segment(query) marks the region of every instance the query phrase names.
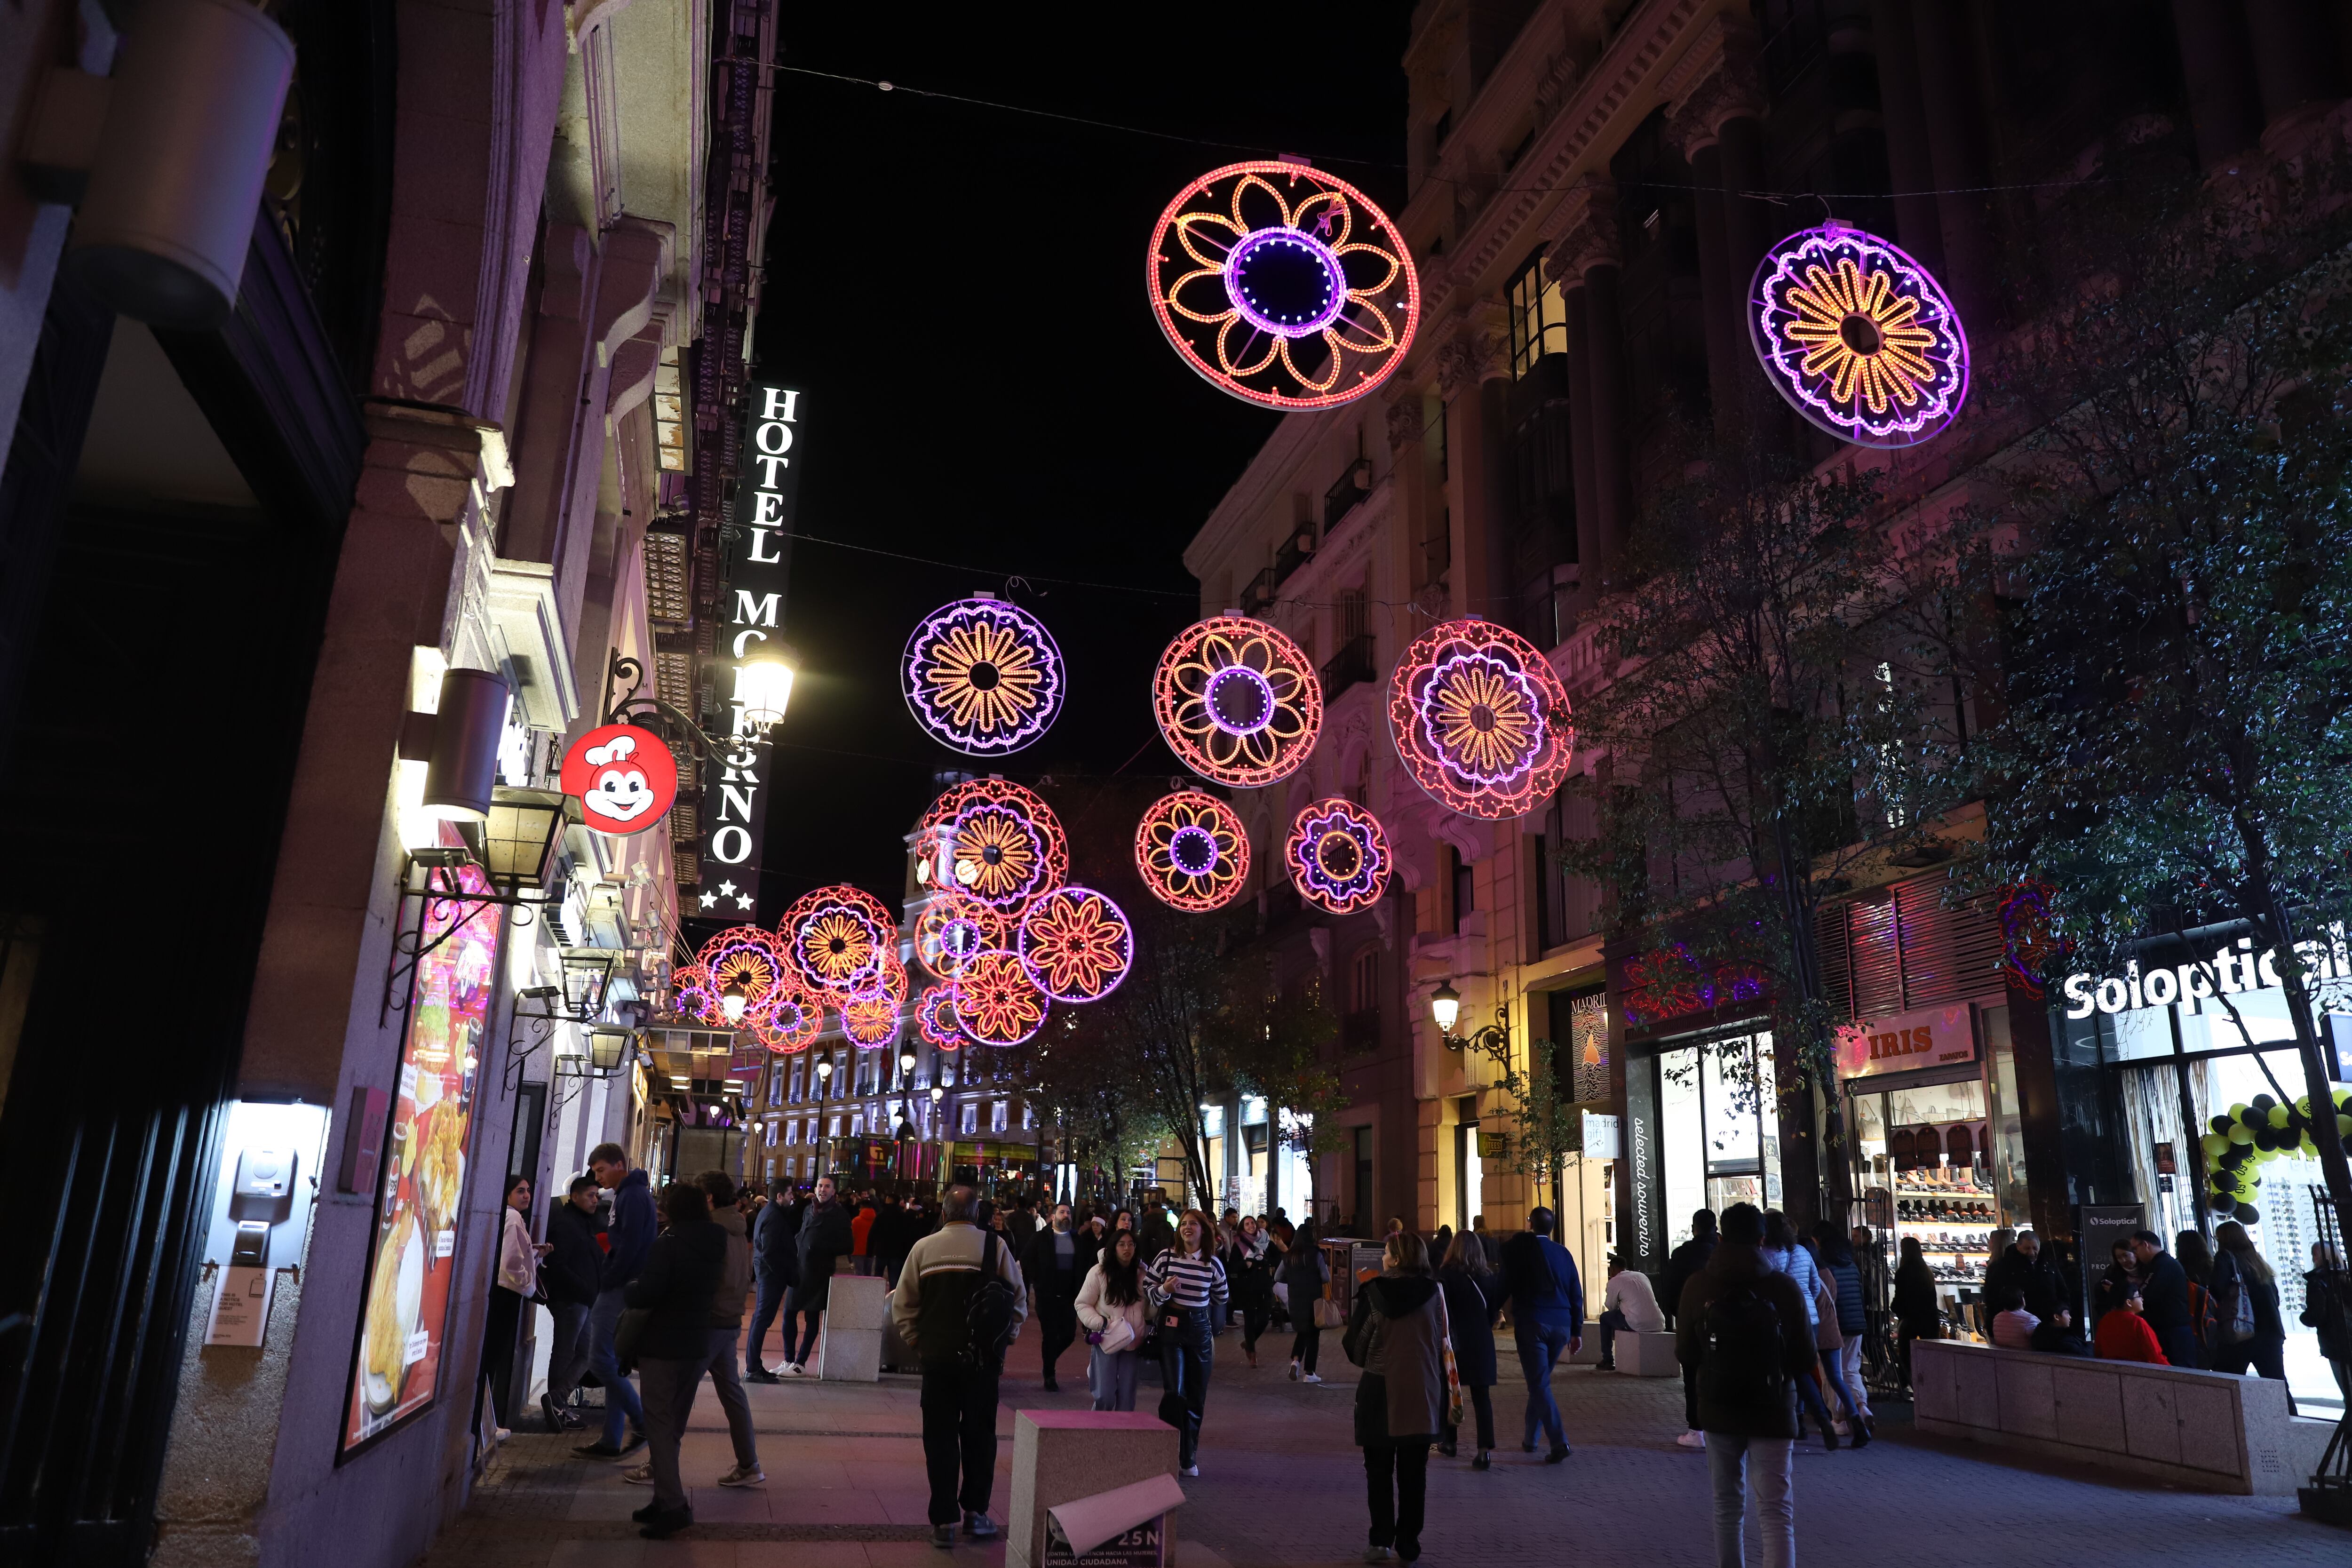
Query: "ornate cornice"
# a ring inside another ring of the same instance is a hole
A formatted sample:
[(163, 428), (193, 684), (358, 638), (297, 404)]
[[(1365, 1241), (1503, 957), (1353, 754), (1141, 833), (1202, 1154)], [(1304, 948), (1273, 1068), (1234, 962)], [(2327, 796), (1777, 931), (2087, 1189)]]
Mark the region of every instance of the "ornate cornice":
[(1449, 399), (1465, 386), (1507, 375), (1507, 322), (1499, 302), (1481, 300), (1465, 310), (1453, 334), (1436, 352), (1435, 369), (1442, 395)]
[(1614, 183), (1600, 175), (1587, 174), (1565, 195), (1548, 228), (1546, 274), (1563, 287), (1580, 286), (1591, 268), (1617, 265), (1622, 261), (1622, 237), (1617, 217), (1617, 196)]
[(1418, 391), (1389, 405), (1386, 416), (1387, 434), (1391, 450), (1405, 447), (1420, 440), (1423, 431), (1423, 420)]
[(1666, 133), (1688, 159), (1719, 140), (1723, 125), (1737, 118), (1761, 118), (1767, 104), (1757, 61), (1757, 37), (1752, 22), (1719, 13), (1710, 20), (1691, 47), (1661, 79), (1660, 87), (1668, 109)]

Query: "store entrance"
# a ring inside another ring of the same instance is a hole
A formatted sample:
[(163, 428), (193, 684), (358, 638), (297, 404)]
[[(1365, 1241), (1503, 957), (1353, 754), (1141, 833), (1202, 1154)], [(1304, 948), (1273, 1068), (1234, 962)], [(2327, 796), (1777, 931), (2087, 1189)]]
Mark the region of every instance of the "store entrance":
[(1857, 1152), (1857, 1189), (1863, 1196), (1864, 1219), (1880, 1244), (1887, 1279), (1892, 1279), (1906, 1239), (1916, 1242), (1936, 1283), (1947, 1318), (1959, 1322), (1977, 1301), (1996, 1232), (2013, 1224), (1997, 1195), (1990, 1171), (1990, 1119), (1984, 1083), (1972, 1066), (1965, 1075), (1887, 1088), (1870, 1081), (1848, 1084), (1849, 1121)]

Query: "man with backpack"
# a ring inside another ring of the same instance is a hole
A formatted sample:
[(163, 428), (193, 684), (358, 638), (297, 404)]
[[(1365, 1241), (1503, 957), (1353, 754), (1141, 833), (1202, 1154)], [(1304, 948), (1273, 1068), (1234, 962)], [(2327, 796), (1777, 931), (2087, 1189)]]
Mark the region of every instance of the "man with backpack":
[(1018, 1265), (1003, 1237), (974, 1224), (978, 1198), (973, 1187), (959, 1184), (945, 1194), (941, 1228), (912, 1244), (891, 1301), (892, 1319), (901, 1339), (920, 1363), (922, 1429), (934, 1546), (951, 1550), (959, 1511), (969, 1541), (992, 1541), (1001, 1531), (988, 1515), (996, 1455), (995, 1414), (1003, 1353), (1026, 1316), (1025, 1291)]
[(1722, 1212), (1719, 1242), (1703, 1270), (1686, 1284), (1676, 1314), (1677, 1358), (1696, 1372), (1698, 1417), (1707, 1453), (1713, 1497), (1717, 1563), (1743, 1564), (1746, 1492), (1752, 1458), (1764, 1562), (1768, 1568), (1784, 1568), (1794, 1562), (1793, 1449), (1800, 1429), (1794, 1401), (1796, 1380), (1811, 1376), (1817, 1357), (1804, 1302), (1790, 1277), (1773, 1269), (1761, 1255), (1765, 1216), (1755, 1205), (1741, 1202)]

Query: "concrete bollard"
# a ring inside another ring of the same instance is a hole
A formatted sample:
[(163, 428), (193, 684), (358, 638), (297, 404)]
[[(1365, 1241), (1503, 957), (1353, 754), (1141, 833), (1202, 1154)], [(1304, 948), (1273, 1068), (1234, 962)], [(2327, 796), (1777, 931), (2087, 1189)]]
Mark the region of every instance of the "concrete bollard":
[(837, 1275), (829, 1283), (827, 1307), (823, 1316), (818, 1355), (818, 1376), (824, 1381), (878, 1382), (883, 1332), (887, 1316), (887, 1295), (883, 1279), (867, 1276)]
[[(1054, 1507), (1159, 1476), (1174, 1476), (1180, 1448), (1177, 1429), (1143, 1412), (1104, 1412), (1039, 1409), (1016, 1411), (1011, 1502), (1006, 1538), (1006, 1568), (1036, 1568), (1043, 1559), (1048, 1510)], [(1173, 1542), (1165, 1544), (1172, 1562)]]

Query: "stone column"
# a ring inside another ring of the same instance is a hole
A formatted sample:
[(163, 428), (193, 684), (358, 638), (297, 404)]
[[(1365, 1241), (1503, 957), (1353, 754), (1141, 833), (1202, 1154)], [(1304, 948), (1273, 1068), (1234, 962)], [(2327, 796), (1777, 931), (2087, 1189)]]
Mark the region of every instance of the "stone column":
[(2314, 0), (2245, 0), (2243, 9), (2263, 116), (2263, 138), (2267, 145), (2342, 92), (2337, 47), (2327, 8)]
[[(1577, 449), (1580, 579), (1587, 594), (1595, 590), (1612, 557), (1622, 544), (1631, 518), (1632, 497), (1622, 408), (1626, 395), (1622, 324), (1618, 294), (1622, 250), (1613, 184), (1590, 174), (1565, 198), (1556, 216), (1546, 265), (1570, 301), (1581, 293), (1583, 310), (1571, 313), (1571, 417), (1585, 432), (1586, 449)], [(1592, 501), (1589, 512), (1583, 503), (1588, 470)], [(1583, 337), (1580, 346), (1575, 324), (1580, 321)]]
[(2188, 91), (2200, 162), (2209, 172), (2256, 142), (2262, 129), (2261, 100), (2250, 46), (2240, 6), (2228, 0), (2171, 0), (2177, 47)]
[(1981, 106), (1978, 95), (1971, 7), (1941, 0), (1914, 9), (1913, 23), (1921, 94), (1937, 192), (1936, 200), (1947, 265), (1943, 282), (1971, 332), (1990, 322), (1998, 301), (1998, 257), (1988, 201), (1980, 189), (1988, 184)]
[(1735, 329), (1742, 324), (1741, 295), (1731, 281), (1725, 241), (1720, 147), (1710, 131), (1685, 142), (1685, 156), (1691, 169), (1702, 299), (1702, 315), (1714, 427), (1718, 441), (1734, 441), (1741, 424)]
[(1885, 142), (1900, 246), (1940, 279), (1945, 269), (1945, 255), (1936, 199), (1929, 194), (1936, 186), (1920, 88), (1918, 61), (1910, 0), (1872, 0), (1871, 16)]
[(1508, 541), (1512, 499), (1507, 460), (1505, 334), (1500, 306), (1483, 300), (1464, 313), (1454, 338), (1437, 354), (1437, 370), (1449, 423), (1450, 480), (1455, 502), (1452, 517), (1452, 584), (1454, 611), (1510, 624), (1513, 592), (1509, 577)]
[(1564, 310), (1570, 374), (1572, 475), (1580, 586), (1577, 598), (1580, 609), (1590, 605), (1597, 592), (1600, 570), (1600, 519), (1593, 450), (1592, 386), (1586, 291), (1580, 276), (1561, 277), (1555, 264), (1547, 264), (1547, 274), (1560, 285)]

